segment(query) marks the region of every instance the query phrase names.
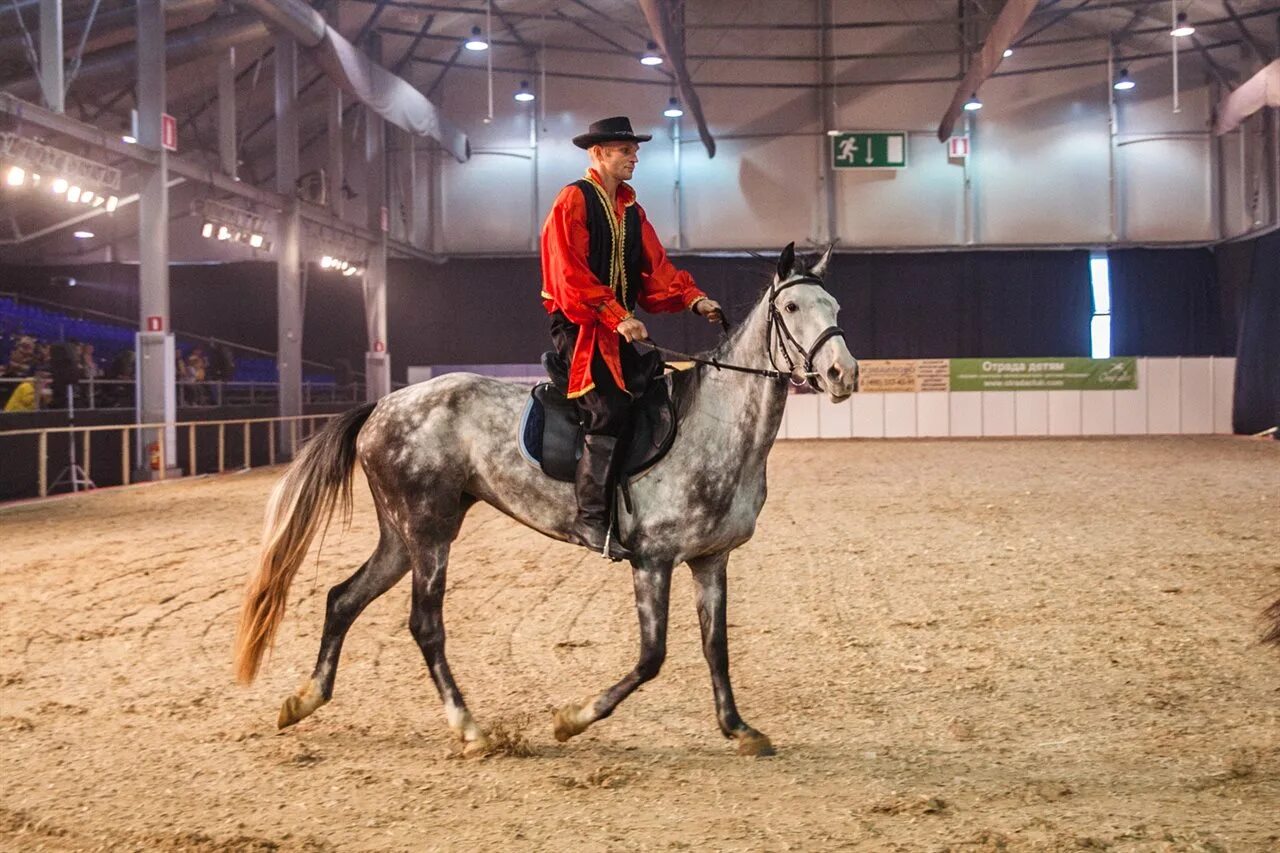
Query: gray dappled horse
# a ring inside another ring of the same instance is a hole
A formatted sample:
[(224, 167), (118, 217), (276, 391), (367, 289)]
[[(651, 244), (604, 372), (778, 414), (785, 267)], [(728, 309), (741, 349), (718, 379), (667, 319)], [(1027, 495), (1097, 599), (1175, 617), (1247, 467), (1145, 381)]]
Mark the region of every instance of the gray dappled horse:
[[(314, 673), (281, 707), (278, 724), (282, 729), (305, 718), (331, 698), (341, 646), (348, 629), (365, 607), (412, 570), (411, 631), (422, 651), (449, 720), (467, 755), (484, 754), (491, 745), (469, 712), (446, 659), (442, 607), (449, 550), (470, 507), (479, 499), (550, 537), (564, 540), (577, 511), (572, 483), (556, 482), (522, 458), (515, 435), (529, 389), (476, 375), (450, 374), (403, 389), (336, 418), (308, 443), (274, 489), (267, 507), (261, 560), (247, 587), (236, 644), (236, 673), (242, 682), (252, 681), (283, 617), (288, 588), (315, 534), (341, 498), (346, 518), (351, 512), (351, 472), (358, 458), (372, 491), (381, 535), (374, 554), (348, 579), (329, 590), (322, 640)], [(603, 692), (553, 713), (554, 737), (563, 742), (611, 713), (624, 698), (658, 673), (664, 659), (672, 568), (684, 561), (692, 568), (705, 657), (709, 664), (719, 726), (725, 737), (737, 739), (740, 754), (767, 755), (774, 751), (767, 737), (741, 720), (730, 685), (726, 627), (726, 568), (731, 552), (749, 540), (766, 497), (766, 463), (784, 413), (788, 380), (807, 381), (838, 403), (855, 389), (857, 365), (835, 325), (838, 304), (821, 285), (831, 251), (807, 271), (788, 246), (779, 258), (777, 275), (743, 324), (713, 353), (718, 361), (764, 372), (785, 365), (770, 378), (701, 365), (676, 375), (674, 392), (681, 413), (678, 436), (668, 455), (630, 484), (634, 513), (619, 516), (620, 537), (638, 556), (631, 562), (642, 646), (637, 665), (623, 679)]]

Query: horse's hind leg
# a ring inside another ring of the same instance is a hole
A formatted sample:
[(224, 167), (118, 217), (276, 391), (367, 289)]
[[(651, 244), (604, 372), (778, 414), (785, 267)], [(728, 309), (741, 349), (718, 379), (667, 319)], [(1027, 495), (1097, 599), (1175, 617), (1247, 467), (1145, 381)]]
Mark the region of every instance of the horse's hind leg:
[(413, 583), (410, 629), (421, 650), (444, 707), (449, 726), (464, 745), (464, 756), (480, 756), (491, 749), (490, 741), (476, 724), (452, 675), (445, 653), (446, 636), (442, 613), (450, 542), (417, 545), (414, 556)]
[(278, 727), (282, 729), (299, 722), (331, 699), (340, 654), (346, 634), (355, 620), (369, 603), (386, 592), (400, 580), (410, 567), (407, 551), (399, 535), (390, 528), (383, 526), (379, 543), (374, 553), (352, 576), (329, 590), (322, 640), (315, 668), (311, 676), (282, 705), (278, 719)]

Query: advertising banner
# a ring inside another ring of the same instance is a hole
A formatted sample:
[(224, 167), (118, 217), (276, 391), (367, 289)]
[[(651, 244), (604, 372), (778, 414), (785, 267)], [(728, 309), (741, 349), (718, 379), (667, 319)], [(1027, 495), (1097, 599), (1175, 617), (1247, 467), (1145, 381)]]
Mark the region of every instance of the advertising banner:
[(1136, 357), (1100, 359), (1071, 357), (1067, 358), (1022, 358), (950, 359), (950, 391), (1037, 390), (1132, 390), (1137, 388)]

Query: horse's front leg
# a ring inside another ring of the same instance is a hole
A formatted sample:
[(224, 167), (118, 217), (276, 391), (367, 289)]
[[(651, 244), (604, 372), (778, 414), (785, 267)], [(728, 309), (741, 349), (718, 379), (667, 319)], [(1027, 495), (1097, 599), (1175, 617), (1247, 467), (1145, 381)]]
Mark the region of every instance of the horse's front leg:
[(609, 716), (620, 703), (643, 683), (657, 676), (665, 658), (668, 609), (672, 563), (646, 566), (634, 565), (633, 578), (640, 629), (641, 650), (638, 662), (630, 673), (606, 691), (590, 698), (580, 704), (568, 704), (553, 713), (554, 734), (557, 740), (563, 742), (584, 731), (593, 723)]
[(769, 738), (745, 723), (737, 712), (730, 680), (726, 613), (728, 552), (689, 561), (696, 587), (696, 597), (704, 654), (709, 665), (719, 726), (725, 737), (737, 739), (739, 755), (766, 756), (776, 754)]

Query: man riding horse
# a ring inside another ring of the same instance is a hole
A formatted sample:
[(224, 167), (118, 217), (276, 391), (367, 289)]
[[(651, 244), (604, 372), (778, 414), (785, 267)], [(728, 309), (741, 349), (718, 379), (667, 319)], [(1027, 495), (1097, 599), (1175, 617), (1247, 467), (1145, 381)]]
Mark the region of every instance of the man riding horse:
[(598, 552), (605, 552), (613, 559), (629, 559), (632, 554), (609, 535), (608, 486), (615, 450), (630, 421), (631, 403), (641, 395), (652, 374), (632, 343), (648, 339), (647, 329), (633, 312), (637, 305), (652, 313), (672, 313), (688, 309), (716, 323), (721, 320), (721, 307), (698, 288), (690, 274), (672, 265), (627, 180), (632, 177), (638, 158), (639, 144), (653, 137), (635, 134), (627, 117), (612, 117), (593, 123), (587, 133), (574, 137), (574, 145), (588, 151), (591, 163), (584, 178), (563, 188), (543, 225), (541, 244), (544, 306), (551, 317), (551, 338), (568, 371), (567, 395), (578, 406), (585, 442), (575, 478), (578, 513), (571, 540)]

